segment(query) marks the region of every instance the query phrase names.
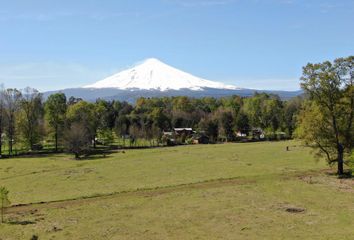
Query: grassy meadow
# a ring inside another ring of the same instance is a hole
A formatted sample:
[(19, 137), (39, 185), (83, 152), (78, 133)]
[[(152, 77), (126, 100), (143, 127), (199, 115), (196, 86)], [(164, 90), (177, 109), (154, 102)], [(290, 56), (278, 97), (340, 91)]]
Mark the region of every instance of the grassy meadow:
[[(30, 239), (35, 234), (41, 239), (300, 239), (354, 239), (354, 179), (339, 180), (332, 175), (323, 161), (315, 161), (307, 148), (302, 147), (295, 141), (236, 144), (200, 145), (121, 151), (102, 158), (75, 161), (71, 155), (64, 154), (0, 160), (0, 185), (5, 186), (10, 190), (10, 197), (13, 207), (9, 208), (6, 215), (7, 223), (0, 225), (0, 239)], [(290, 151), (286, 151), (286, 146), (290, 146)]]

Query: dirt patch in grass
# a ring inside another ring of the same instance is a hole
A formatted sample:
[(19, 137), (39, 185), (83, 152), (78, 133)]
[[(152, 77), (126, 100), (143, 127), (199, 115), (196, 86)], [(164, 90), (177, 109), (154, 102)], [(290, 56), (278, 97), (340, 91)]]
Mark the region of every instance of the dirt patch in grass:
[(333, 175), (326, 175), (328, 176), (321, 174), (315, 174), (311, 175), (302, 175), (297, 178), (309, 184), (318, 184), (328, 186), (336, 189), (340, 191), (353, 193), (354, 191), (354, 178), (344, 178), (340, 179)]
[(293, 213), (302, 213), (306, 211), (306, 209), (304, 208), (298, 207), (288, 206), (290, 207), (286, 207), (285, 210), (286, 212)]

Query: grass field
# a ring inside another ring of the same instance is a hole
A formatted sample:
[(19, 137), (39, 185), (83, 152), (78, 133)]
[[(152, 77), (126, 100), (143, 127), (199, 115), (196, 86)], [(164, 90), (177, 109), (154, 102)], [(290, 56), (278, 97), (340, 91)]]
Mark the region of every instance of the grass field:
[[(0, 160), (0, 184), (8, 187), (13, 205), (23, 204), (9, 208), (6, 216), (8, 223), (0, 225), (0, 239), (29, 239), (34, 235), (38, 235), (40, 239), (300, 239), (354, 239), (354, 179), (340, 180), (326, 173), (328, 168), (323, 162), (316, 162), (306, 148), (298, 146), (296, 142), (286, 142), (183, 146), (179, 147), (133, 150), (113, 154), (105, 158), (75, 161), (68, 155), (60, 155), (36, 158), (21, 158)], [(290, 151), (284, 149), (289, 145)]]

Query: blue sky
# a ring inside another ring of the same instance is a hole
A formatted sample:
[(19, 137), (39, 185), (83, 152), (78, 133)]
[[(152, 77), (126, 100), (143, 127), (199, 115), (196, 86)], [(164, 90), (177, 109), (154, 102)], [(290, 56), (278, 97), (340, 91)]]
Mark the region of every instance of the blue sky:
[(50, 90), (81, 86), (99, 80), (146, 58), (155, 57), (173, 66), (204, 78), (250, 88), (291, 90), (298, 89), (302, 66), (309, 62), (317, 62), (354, 54), (354, 0), (348, 0), (118, 0), (10, 0), (0, 0), (0, 81), (7, 87), (23, 88), (29, 86), (44, 90)]

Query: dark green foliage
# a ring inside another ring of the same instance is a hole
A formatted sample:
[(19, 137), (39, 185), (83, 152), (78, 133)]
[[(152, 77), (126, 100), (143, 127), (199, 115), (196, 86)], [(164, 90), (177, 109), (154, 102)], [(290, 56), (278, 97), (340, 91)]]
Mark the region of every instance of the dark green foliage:
[(31, 239), (29, 240), (38, 240), (39, 239), (38, 235), (32, 235)]
[(65, 94), (61, 93), (57, 93), (49, 96), (45, 104), (46, 120), (47, 120), (49, 125), (54, 133), (55, 145), (55, 151), (58, 151), (58, 143), (64, 129), (64, 127), (66, 116), (67, 107), (66, 98)]
[(7, 122), (6, 131), (6, 136), (8, 144), (8, 154), (11, 155), (13, 154), (13, 147), (16, 140), (16, 121), (17, 117), (20, 107), (20, 103), (22, 96), (21, 92), (19, 90), (15, 89), (6, 89), (4, 92), (4, 102), (6, 117), (6, 124)]
[(8, 196), (9, 192), (5, 187), (0, 187), (0, 216), (1, 214), (0, 221), (1, 219), (0, 223), (3, 223), (4, 221), (4, 215), (6, 207), (7, 207), (11, 204), (10, 203)]
[(211, 142), (215, 142), (217, 140), (218, 134), (218, 124), (216, 120), (211, 118), (212, 117), (205, 117), (204, 119), (203, 117), (199, 123), (199, 128), (200, 132), (204, 133), (205, 135), (209, 137)]
[(250, 131), (250, 125), (248, 116), (244, 112), (240, 112), (236, 117), (235, 119), (234, 128), (235, 130), (240, 132), (242, 133), (246, 133)]

